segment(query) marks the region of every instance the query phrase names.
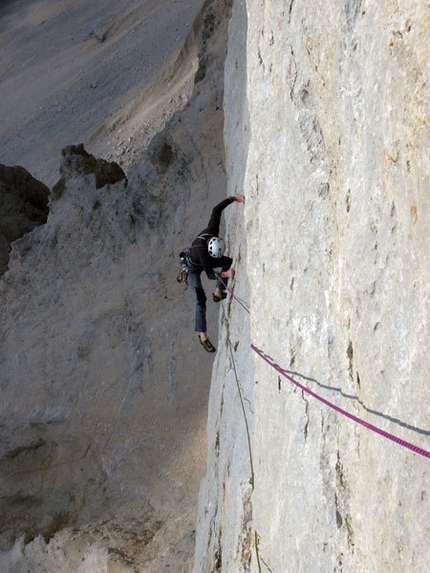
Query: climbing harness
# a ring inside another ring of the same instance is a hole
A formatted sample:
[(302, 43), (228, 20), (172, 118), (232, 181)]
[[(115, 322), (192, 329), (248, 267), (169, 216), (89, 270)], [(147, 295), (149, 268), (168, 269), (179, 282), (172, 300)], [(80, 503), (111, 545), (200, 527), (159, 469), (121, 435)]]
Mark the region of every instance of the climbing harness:
[[(198, 265), (194, 264), (190, 258), (189, 253), (192, 250), (196, 248), (202, 248), (203, 245), (192, 245), (181, 251), (179, 255), (179, 269), (176, 275), (176, 279), (178, 283), (188, 284), (187, 281), (189, 273), (198, 268)], [(206, 242), (207, 239), (213, 235), (207, 234), (203, 234), (197, 236), (194, 240), (200, 239)]]
[[(185, 249), (180, 252), (179, 257), (179, 268), (176, 275), (176, 281), (183, 284), (187, 285), (188, 276), (192, 270), (198, 267), (191, 260), (189, 256), (189, 251), (195, 248), (201, 248), (202, 245), (191, 245)], [(205, 240), (205, 236), (198, 236), (197, 239), (201, 239)]]

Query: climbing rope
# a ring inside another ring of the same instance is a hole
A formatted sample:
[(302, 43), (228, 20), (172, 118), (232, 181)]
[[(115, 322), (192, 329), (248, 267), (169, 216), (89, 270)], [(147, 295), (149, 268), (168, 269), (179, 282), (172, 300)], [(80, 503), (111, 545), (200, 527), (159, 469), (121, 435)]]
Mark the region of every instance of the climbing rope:
[[(430, 452), (412, 444), (361, 419), (351, 414), (327, 400), (317, 394), (298, 382), (284, 371), (259, 349), (251, 343), (251, 348), (255, 353), (280, 374), (296, 386), (306, 393), (340, 414), (370, 430), (412, 451), (429, 459), (430, 459)], [(218, 279), (232, 296), (250, 314), (249, 309), (233, 292), (222, 279), (220, 274), (216, 273)]]
[[(252, 451), (250, 430), (248, 420), (246, 413), (242, 390), (240, 384), (235, 361), (233, 351), (233, 346), (230, 338), (229, 323), (225, 314), (223, 306), (223, 316), (227, 326), (227, 342), (229, 347), (237, 389), (240, 400), (245, 426), (248, 448), (250, 467), (250, 474), (251, 472), (250, 482), (252, 491), (254, 491), (255, 483)], [(254, 532), (254, 542), (257, 562), (258, 572), (262, 573), (260, 560), (259, 547), (259, 541), (256, 529)]]
[(229, 346), (231, 357), (234, 373), (242, 410), (246, 431), (248, 447), (249, 454), (250, 468), (251, 475), (250, 482), (253, 491), (254, 489), (255, 482), (254, 479), (254, 471), (252, 453), (250, 433), (248, 420), (246, 414), (244, 402), (242, 392), (239, 381), (235, 362), (233, 354), (232, 346), (230, 340), (228, 339)]
[(218, 279), (223, 286), (242, 307), (249, 315), (250, 313), (249, 307), (244, 302), (244, 301), (236, 296), (233, 292), (227, 285), (225, 281), (223, 279), (220, 274), (215, 271), (215, 274)]
[(280, 374), (286, 378), (295, 385), (308, 394), (326, 405), (341, 414), (372, 431), (388, 439), (425, 457), (430, 458), (430, 452), (429, 452), (395, 436), (351, 414), (320, 396), (298, 382), (286, 373), (259, 349), (251, 343), (252, 350), (257, 353), (260, 357)]

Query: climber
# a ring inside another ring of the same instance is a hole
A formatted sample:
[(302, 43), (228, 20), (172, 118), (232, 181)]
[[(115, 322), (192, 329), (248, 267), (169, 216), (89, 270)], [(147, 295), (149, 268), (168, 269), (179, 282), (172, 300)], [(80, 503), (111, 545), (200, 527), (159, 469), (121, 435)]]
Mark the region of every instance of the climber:
[[(231, 265), (233, 261), (230, 257), (224, 256), (224, 240), (218, 236), (222, 211), (233, 202), (244, 202), (245, 198), (242, 194), (237, 194), (224, 200), (214, 207), (208, 225), (194, 240), (186, 253), (186, 258), (188, 266), (188, 285), (193, 293), (196, 301), (195, 318), (195, 331), (199, 333), (199, 341), (207, 352), (215, 352), (215, 348), (210, 341), (206, 332), (206, 296), (201, 279), (203, 269), (210, 280), (217, 280), (213, 298), (213, 302), (219, 302), (226, 298), (225, 287), (229, 278), (234, 278), (235, 272)], [(221, 268), (222, 283), (216, 276), (214, 268)]]

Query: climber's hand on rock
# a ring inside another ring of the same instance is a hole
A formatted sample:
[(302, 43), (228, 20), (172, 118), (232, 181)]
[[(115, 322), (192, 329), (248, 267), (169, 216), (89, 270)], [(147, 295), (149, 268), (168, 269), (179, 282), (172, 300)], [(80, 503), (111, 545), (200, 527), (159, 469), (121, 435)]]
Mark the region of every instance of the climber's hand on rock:
[(232, 268), (229, 269), (229, 270), (222, 272), (222, 277), (225, 278), (231, 278), (233, 279), (235, 275), (235, 270)]
[(234, 201), (240, 202), (244, 202), (245, 200), (245, 196), (241, 194), (236, 194), (232, 197), (236, 200)]

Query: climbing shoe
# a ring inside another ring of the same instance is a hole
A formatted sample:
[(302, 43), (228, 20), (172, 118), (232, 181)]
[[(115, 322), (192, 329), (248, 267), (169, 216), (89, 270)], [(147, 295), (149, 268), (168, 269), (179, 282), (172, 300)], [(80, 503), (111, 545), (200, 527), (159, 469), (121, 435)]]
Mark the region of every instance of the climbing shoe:
[(199, 335), (199, 339), (200, 343), (204, 348), (207, 352), (214, 353), (216, 350), (214, 346), (212, 344), (209, 339), (204, 340), (203, 342)]
[(221, 294), (221, 296), (216, 296), (213, 292), (213, 300), (216, 304), (217, 303), (223, 300), (227, 297), (227, 295), (225, 291), (222, 291)]

